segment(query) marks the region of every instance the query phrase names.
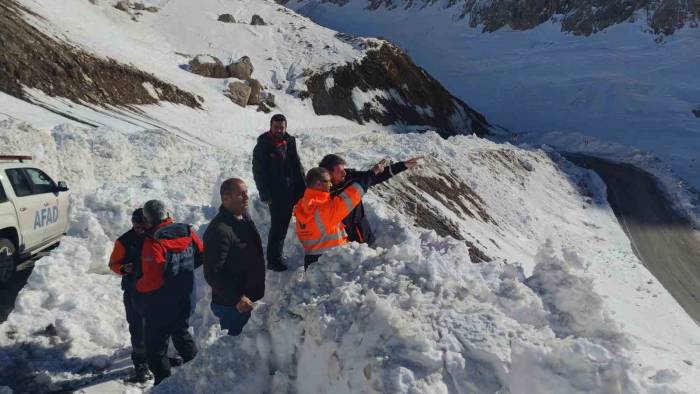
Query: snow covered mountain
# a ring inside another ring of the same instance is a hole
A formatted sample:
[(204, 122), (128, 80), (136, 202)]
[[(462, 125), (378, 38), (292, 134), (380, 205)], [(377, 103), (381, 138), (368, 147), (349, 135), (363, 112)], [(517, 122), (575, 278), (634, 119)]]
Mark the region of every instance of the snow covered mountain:
[[(250, 213), (266, 242), (270, 216), (252, 187), (251, 156), (257, 135), (269, 125), (265, 108), (286, 113), (306, 169), (328, 153), (341, 153), (353, 167), (367, 168), (383, 158), (402, 159), (425, 154), (426, 160), (418, 171), (403, 174), (366, 194), (366, 210), (378, 237), (376, 248), (352, 244), (326, 255), (304, 275), (302, 249), (291, 232), (285, 248), (292, 271), (267, 274), (267, 292), (240, 338), (223, 337), (209, 308), (210, 292), (201, 275), (197, 277), (199, 300), (192, 322), (201, 353), (153, 392), (335, 392), (692, 393), (700, 383), (698, 326), (636, 257), (607, 202), (604, 185), (594, 173), (574, 166), (546, 145), (518, 147), (469, 135), (443, 136), (492, 129), (484, 119), (449, 94), (394, 47), (379, 40), (350, 37), (322, 27), (268, 0), (147, 1), (142, 5), (95, 0), (0, 2), (0, 139), (0, 150), (28, 154), (71, 188), (71, 229), (59, 248), (38, 261), (9, 318), (0, 325), (0, 392), (74, 391), (101, 393), (140, 392), (149, 388), (123, 385), (130, 348), (118, 278), (108, 272), (107, 261), (113, 240), (128, 228), (129, 212), (149, 199), (163, 199), (176, 220), (191, 223), (201, 234), (219, 206), (218, 187), (223, 178), (242, 177), (253, 191)], [(241, 106), (231, 101), (251, 94), (256, 84), (246, 77), (254, 78), (262, 87), (257, 104)], [(319, 116), (330, 101), (344, 110)], [(398, 133), (394, 131), (435, 128), (439, 133)], [(266, 24), (249, 24), (257, 14)]]
[[(402, 131), (416, 127), (437, 129), (445, 134), (488, 133), (491, 128), (484, 117), (453, 96), (398, 49), (385, 41), (347, 37), (314, 25), (309, 21), (270, 2), (263, 2), (258, 7), (263, 25), (249, 25), (252, 15), (245, 8), (245, 3), (206, 2), (184, 6), (174, 2), (119, 3), (123, 11), (106, 2), (71, 1), (69, 12), (56, 3), (30, 3), (23, 5), (12, 0), (1, 0), (0, 33), (4, 38), (0, 61), (1, 69), (0, 90), (93, 126), (103, 124), (99, 119), (105, 111), (116, 113), (125, 122), (141, 128), (156, 126), (168, 128), (170, 116), (152, 112), (146, 106), (163, 102), (188, 106), (196, 119), (213, 112), (246, 113), (232, 104), (258, 106), (261, 116), (271, 111), (270, 105), (290, 113), (288, 103), (301, 109), (310, 105), (296, 98), (308, 98), (318, 115), (339, 115), (353, 121), (394, 125)], [(199, 64), (202, 59), (227, 60), (232, 73), (207, 74)], [(371, 74), (390, 75), (399, 71), (404, 78), (371, 79)], [(217, 19), (228, 12), (240, 23), (226, 23)], [(231, 34), (240, 38), (234, 47), (229, 41)]]
[[(700, 191), (700, 121), (696, 115), (700, 102), (700, 83), (696, 76), (700, 55), (700, 31), (697, 27), (698, 1), (633, 2), (611, 1), (598, 2), (468, 1), (347, 1), (291, 0), (285, 4), (324, 26), (357, 35), (385, 37), (403, 49), (456, 96), (469, 102), (495, 124), (509, 129), (518, 142), (547, 143), (562, 150), (604, 151), (617, 160), (624, 156), (631, 163), (641, 156), (657, 159), (696, 189)], [(673, 20), (673, 34), (655, 36), (649, 33), (655, 20)], [(595, 34), (582, 35), (584, 26)]]
[[(671, 35), (677, 30), (686, 26), (697, 27), (700, 17), (700, 3), (696, 0), (683, 1), (669, 0), (633, 1), (612, 0), (600, 1), (583, 1), (577, 0), (549, 1), (439, 0), (354, 0), (355, 3), (361, 3), (370, 11), (381, 9), (428, 10), (432, 8), (444, 9), (455, 19), (464, 21), (472, 28), (481, 27), (484, 32), (492, 32), (507, 26), (514, 30), (527, 30), (550, 21), (560, 24), (562, 31), (580, 35), (590, 35), (617, 24), (636, 21), (638, 19), (644, 20), (650, 32), (659, 35)], [(297, 3), (326, 3), (343, 6), (353, 0), (277, 0), (278, 3), (293, 6)]]

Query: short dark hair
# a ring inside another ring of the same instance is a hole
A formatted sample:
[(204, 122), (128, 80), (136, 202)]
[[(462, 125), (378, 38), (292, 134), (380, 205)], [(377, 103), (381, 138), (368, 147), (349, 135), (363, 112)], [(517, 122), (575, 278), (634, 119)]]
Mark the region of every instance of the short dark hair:
[(320, 167), (314, 167), (309, 170), (306, 175), (306, 182), (307, 186), (313, 186), (316, 182), (320, 181), (324, 178), (324, 174), (330, 176), (329, 172), (327, 169)]
[(287, 121), (286, 117), (282, 114), (276, 114), (271, 117), (270, 124), (272, 124), (272, 122), (285, 122), (286, 125)]
[(346, 165), (346, 161), (340, 156), (335, 154), (329, 154), (325, 156), (319, 163), (319, 167), (325, 168), (329, 171), (333, 171), (336, 166), (341, 165)]
[(220, 187), (220, 194), (222, 197), (229, 194), (239, 187), (239, 185), (244, 183), (244, 181), (238, 178), (229, 178), (222, 183)]
[(139, 208), (135, 210), (134, 210), (131, 217), (132, 222), (139, 224), (144, 224), (145, 222), (145, 218), (143, 208)]

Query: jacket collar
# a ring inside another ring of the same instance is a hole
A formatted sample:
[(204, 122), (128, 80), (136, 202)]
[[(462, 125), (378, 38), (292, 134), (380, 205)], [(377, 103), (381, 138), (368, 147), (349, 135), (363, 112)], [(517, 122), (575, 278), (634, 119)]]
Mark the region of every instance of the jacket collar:
[(153, 237), (156, 232), (160, 229), (171, 224), (173, 224), (173, 220), (170, 218), (166, 218), (166, 219), (147, 231), (146, 233), (149, 237)]
[(247, 213), (244, 213), (242, 219), (238, 219), (221, 205), (219, 209), (219, 214), (224, 220), (225, 221), (229, 223), (237, 223), (246, 222), (250, 219), (249, 218)]

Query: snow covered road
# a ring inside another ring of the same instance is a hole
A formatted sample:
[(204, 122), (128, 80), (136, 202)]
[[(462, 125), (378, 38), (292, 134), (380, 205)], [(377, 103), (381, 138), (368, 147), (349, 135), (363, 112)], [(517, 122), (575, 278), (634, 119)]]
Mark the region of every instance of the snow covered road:
[(631, 165), (617, 163), (589, 156), (571, 155), (566, 158), (579, 165), (596, 171), (608, 186), (608, 200), (616, 215), (623, 229), (630, 239), (634, 251), (637, 256), (696, 322), (700, 322), (700, 239), (687, 218), (674, 210), (655, 177), (649, 173)]

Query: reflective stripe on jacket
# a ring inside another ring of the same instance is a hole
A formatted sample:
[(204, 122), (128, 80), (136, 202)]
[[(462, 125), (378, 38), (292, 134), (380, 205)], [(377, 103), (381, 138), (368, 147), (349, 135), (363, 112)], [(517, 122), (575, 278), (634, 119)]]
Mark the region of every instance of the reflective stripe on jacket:
[(294, 207), (294, 214), (296, 218), (296, 233), (307, 255), (319, 255), (337, 246), (347, 243), (347, 236), (342, 221), (361, 200), (366, 191), (360, 183), (353, 183), (337, 196), (331, 197), (330, 193), (307, 188), (304, 195)]

